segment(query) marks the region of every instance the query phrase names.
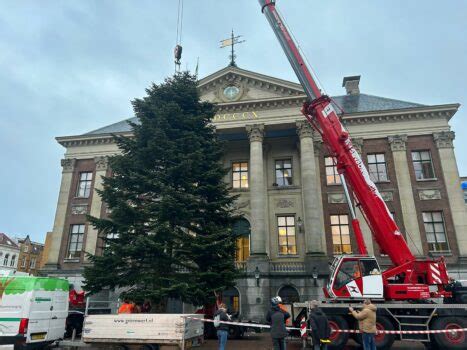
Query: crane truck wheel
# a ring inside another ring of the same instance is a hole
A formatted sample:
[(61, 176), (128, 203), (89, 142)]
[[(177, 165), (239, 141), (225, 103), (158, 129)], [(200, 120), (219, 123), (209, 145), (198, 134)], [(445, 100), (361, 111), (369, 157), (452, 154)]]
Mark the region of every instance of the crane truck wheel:
[(332, 343), (327, 347), (331, 350), (339, 350), (344, 348), (347, 342), (349, 337), (349, 333), (341, 333), (336, 331), (341, 330), (348, 330), (349, 326), (348, 322), (341, 316), (328, 316), (328, 322), (331, 329), (331, 334), (329, 338)]
[(229, 339), (241, 339), (243, 336), (243, 328), (239, 326), (229, 326), (229, 330), (228, 335)]
[[(395, 334), (376, 334), (375, 339), (376, 346), (378, 350), (386, 350), (391, 348), (395, 340)], [(390, 330), (394, 330), (394, 326), (388, 318), (384, 316), (377, 317), (376, 325), (377, 331)]]
[(467, 328), (467, 321), (463, 318), (452, 316), (448, 317), (442, 317), (435, 319), (430, 328), (434, 330), (450, 330), (450, 332), (444, 333), (434, 334), (434, 338), (439, 347), (443, 349), (467, 349), (467, 336), (465, 332), (459, 330), (463, 328)]

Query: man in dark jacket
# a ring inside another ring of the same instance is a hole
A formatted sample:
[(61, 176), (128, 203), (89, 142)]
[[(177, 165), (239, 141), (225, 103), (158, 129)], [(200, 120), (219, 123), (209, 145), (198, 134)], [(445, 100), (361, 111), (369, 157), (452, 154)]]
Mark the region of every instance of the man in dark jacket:
[(222, 304), (219, 305), (219, 308), (214, 315), (214, 324), (217, 330), (217, 334), (219, 346), (218, 349), (220, 350), (224, 350), (226, 345), (229, 329), (229, 328), (228, 324), (215, 322), (217, 321), (215, 320), (222, 321), (230, 321), (230, 317), (227, 313), (227, 309), (226, 305), (222, 303)]
[(282, 301), (280, 297), (278, 296), (271, 299), (271, 309), (268, 313), (266, 317), (267, 322), (271, 325), (270, 333), (271, 335), (274, 350), (286, 350), (286, 338), (288, 334), (286, 327), (286, 321), (290, 316), (290, 314), (279, 307)]
[(311, 306), (309, 318), (309, 327), (311, 330), (311, 334), (314, 346), (314, 350), (326, 350), (329, 342), (329, 338), (331, 331), (326, 315), (322, 311), (318, 306), (318, 302), (314, 299), (311, 303)]

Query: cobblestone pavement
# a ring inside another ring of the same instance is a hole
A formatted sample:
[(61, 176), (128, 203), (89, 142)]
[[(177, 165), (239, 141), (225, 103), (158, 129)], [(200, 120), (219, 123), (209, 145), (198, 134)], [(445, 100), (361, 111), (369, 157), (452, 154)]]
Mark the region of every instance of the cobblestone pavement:
[[(246, 335), (244, 339), (240, 340), (228, 340), (226, 350), (271, 350), (272, 348), (269, 334), (253, 334), (255, 333)], [(391, 349), (398, 350), (406, 349), (417, 350), (421, 350), (425, 348), (421, 343), (407, 342), (402, 342), (396, 341)], [(207, 350), (217, 350), (217, 340), (208, 340), (198, 349)], [(299, 340), (291, 339), (287, 344), (287, 350), (297, 350), (302, 349), (302, 345)], [(346, 347), (347, 350), (353, 350), (362, 349), (355, 343)]]
[[(272, 350), (271, 340), (268, 333), (257, 334), (253, 333), (247, 333), (243, 339), (239, 340), (228, 340), (226, 350)], [(402, 342), (396, 341), (391, 349), (398, 350), (403, 350), (407, 349), (414, 350), (423, 350), (424, 346), (420, 343), (416, 342)], [(217, 350), (218, 348), (217, 340), (211, 339), (205, 342), (202, 346), (193, 348), (193, 350), (199, 349), (200, 350)], [(287, 343), (287, 350), (302, 350), (302, 345), (300, 340), (294, 339), (290, 339)], [(348, 345), (345, 350), (356, 350), (363, 349), (353, 342), (352, 344)], [(61, 349), (65, 350), (72, 349), (80, 349), (65, 346), (61, 346), (54, 349)], [(82, 350), (92, 350), (94, 347), (83, 347)]]

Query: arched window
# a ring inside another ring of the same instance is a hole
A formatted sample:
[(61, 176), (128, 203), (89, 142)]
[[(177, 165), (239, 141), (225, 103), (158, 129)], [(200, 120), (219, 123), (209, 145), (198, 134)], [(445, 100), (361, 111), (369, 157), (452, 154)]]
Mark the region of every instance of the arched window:
[(10, 266), (10, 267), (14, 267), (16, 258), (16, 255), (13, 255), (11, 259)]
[(6, 254), (4, 258), (4, 263), (3, 264), (4, 266), (8, 266), (8, 264), (9, 254)]
[(284, 304), (289, 304), (300, 301), (300, 299), (298, 291), (294, 287), (287, 285), (280, 289), (278, 294), (281, 298)]
[(226, 290), (222, 293), (222, 302), (226, 304), (228, 311), (228, 313), (233, 314), (238, 313), (240, 310), (240, 298), (239, 291), (234, 287), (233, 287)]
[(241, 262), (245, 261), (249, 258), (250, 254), (250, 224), (247, 219), (241, 218), (235, 222), (232, 228), (233, 233), (237, 238), (236, 262)]

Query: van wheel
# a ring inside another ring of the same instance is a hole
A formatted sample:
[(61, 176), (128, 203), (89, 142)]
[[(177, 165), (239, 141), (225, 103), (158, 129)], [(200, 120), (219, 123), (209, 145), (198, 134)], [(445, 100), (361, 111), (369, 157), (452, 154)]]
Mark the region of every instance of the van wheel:
[(449, 332), (444, 333), (434, 334), (434, 338), (439, 347), (443, 349), (466, 349), (467, 345), (467, 340), (466, 333), (460, 330), (463, 328), (467, 328), (467, 321), (460, 317), (450, 316), (452, 317), (442, 317), (435, 319), (435, 320), (430, 328), (434, 330), (449, 330)]
[[(375, 341), (377, 349), (382, 350), (386, 350), (391, 348), (395, 340), (395, 335), (393, 334), (377, 334), (375, 337)], [(376, 327), (378, 331), (389, 330), (394, 330), (394, 326), (393, 325), (387, 317), (381, 316), (383, 317), (378, 317), (376, 323)]]
[(349, 329), (348, 323), (343, 317), (339, 316), (328, 316), (328, 322), (331, 329), (331, 334), (329, 338), (331, 344), (327, 346), (331, 350), (339, 350), (344, 348), (347, 343), (349, 337), (349, 333), (342, 333), (337, 331), (341, 330), (345, 330)]

